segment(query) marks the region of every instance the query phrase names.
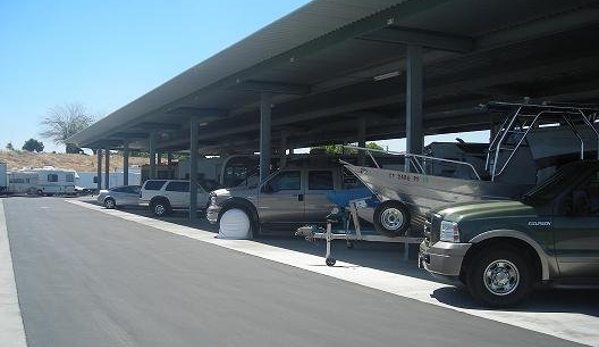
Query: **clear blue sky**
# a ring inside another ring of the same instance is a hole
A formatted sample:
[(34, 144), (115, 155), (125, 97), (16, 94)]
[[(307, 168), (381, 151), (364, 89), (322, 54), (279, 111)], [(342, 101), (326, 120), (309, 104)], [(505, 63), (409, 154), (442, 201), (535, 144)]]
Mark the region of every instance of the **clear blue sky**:
[[(308, 0), (221, 0), (217, 1), (197, 0), (146, 1), (136, 0), (69, 1), (62, 0), (15, 1), (0, 0), (0, 120), (0, 148), (10, 141), (19, 148), (31, 137), (41, 139), (48, 150), (64, 151), (63, 147), (52, 144), (50, 140), (41, 138), (39, 123), (51, 107), (72, 102), (82, 103), (93, 115), (107, 115), (185, 70), (308, 2)], [(390, 149), (401, 150), (403, 146), (401, 141), (388, 142)]]

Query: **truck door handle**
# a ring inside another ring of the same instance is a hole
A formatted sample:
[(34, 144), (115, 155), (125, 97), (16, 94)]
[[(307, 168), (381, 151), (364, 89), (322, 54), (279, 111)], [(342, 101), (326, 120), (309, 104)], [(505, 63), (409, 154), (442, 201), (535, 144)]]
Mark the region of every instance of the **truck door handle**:
[(298, 201), (304, 201), (304, 195), (302, 194), (297, 194), (297, 197)]

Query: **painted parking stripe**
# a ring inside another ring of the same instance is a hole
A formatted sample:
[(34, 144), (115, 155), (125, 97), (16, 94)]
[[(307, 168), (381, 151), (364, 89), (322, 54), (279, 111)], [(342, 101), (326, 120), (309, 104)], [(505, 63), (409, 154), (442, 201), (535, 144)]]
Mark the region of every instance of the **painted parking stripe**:
[(26, 347), (26, 341), (23, 322), (19, 304), (9, 243), (5, 216), (4, 212), (3, 201), (0, 199), (0, 340), (2, 346), (13, 347)]
[(562, 312), (530, 312), (472, 309), (452, 306), (441, 302), (430, 296), (435, 290), (448, 287), (440, 283), (338, 261), (335, 267), (323, 266), (323, 258), (317, 256), (247, 240), (224, 240), (216, 239), (214, 233), (116, 210), (110, 210), (81, 201), (73, 200), (65, 200), (73, 204), (168, 232), (273, 261), (386, 292), (395, 295), (454, 310), (487, 319), (550, 335), (567, 340), (592, 346), (599, 346), (599, 318), (578, 313)]

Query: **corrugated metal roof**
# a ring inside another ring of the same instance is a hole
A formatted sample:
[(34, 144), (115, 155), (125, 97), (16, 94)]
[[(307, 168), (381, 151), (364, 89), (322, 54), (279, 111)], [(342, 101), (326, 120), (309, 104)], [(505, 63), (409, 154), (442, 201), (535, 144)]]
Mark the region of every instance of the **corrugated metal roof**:
[[(459, 53), (436, 50), (422, 42), (425, 48), (424, 117), (426, 131), (443, 132), (488, 127), (488, 117), (472, 114), (472, 107), (496, 95), (519, 97), (566, 96), (565, 101), (577, 101), (576, 95), (591, 103), (596, 84), (599, 68), (595, 63), (599, 48), (589, 44), (599, 32), (599, 1), (581, 0), (540, 0), (514, 1), (505, 7), (505, 0), (409, 0), (405, 1), (317, 0), (277, 21), (180, 75), (119, 110), (72, 138), (82, 146), (95, 146), (118, 131), (136, 133), (143, 132), (142, 122), (177, 123), (182, 128), (164, 133), (158, 144), (159, 148), (174, 149), (188, 148), (188, 119), (175, 110), (185, 109), (185, 114), (197, 113), (199, 109), (227, 109), (230, 113), (207, 121), (202, 130), (202, 148), (239, 144), (250, 148), (258, 133), (260, 94), (255, 90), (242, 90), (237, 81), (268, 82), (309, 87), (311, 93), (298, 95), (277, 94), (273, 99), (273, 135), (284, 129), (295, 129), (293, 142), (305, 144), (327, 138), (338, 141), (353, 137), (352, 125), (331, 123), (353, 113), (374, 115), (368, 130), (368, 136), (399, 137), (405, 132), (402, 122), (405, 94), (404, 73), (405, 41), (393, 41), (397, 34), (426, 33), (440, 41), (450, 34), (472, 44), (472, 48)], [(379, 82), (373, 77), (396, 71), (397, 77)], [(148, 146), (145, 141), (132, 144), (137, 147)]]
[(362, 18), (403, 2), (395, 0), (315, 0), (271, 24), (186, 71), (104, 118), (70, 139), (76, 143), (82, 143), (166, 105), (222, 79), (326, 34)]

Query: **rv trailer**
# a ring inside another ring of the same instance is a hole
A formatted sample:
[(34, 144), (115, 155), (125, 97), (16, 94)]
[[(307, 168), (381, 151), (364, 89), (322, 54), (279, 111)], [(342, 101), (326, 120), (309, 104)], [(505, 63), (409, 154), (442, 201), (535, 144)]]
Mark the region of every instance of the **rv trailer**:
[(55, 168), (51, 166), (46, 166), (42, 168), (24, 168), (18, 171), (9, 172), (9, 193), (32, 193), (49, 196), (56, 195), (69, 195), (75, 193), (75, 181), (77, 174), (74, 170)]

